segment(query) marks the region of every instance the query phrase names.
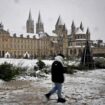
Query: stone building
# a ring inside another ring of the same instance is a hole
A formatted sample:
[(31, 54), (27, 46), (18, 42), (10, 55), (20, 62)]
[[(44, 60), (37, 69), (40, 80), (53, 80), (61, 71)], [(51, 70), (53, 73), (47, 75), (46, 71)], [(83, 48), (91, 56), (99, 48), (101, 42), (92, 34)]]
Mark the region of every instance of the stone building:
[(59, 53), (63, 53), (65, 56), (70, 57), (80, 57), (86, 42), (88, 40), (91, 46), (91, 50), (92, 50), (94, 56), (105, 56), (105, 44), (100, 40), (94, 42), (94, 41), (90, 39), (91, 34), (90, 33), (89, 29), (88, 27), (86, 31), (84, 28), (82, 22), (81, 22), (79, 27), (76, 27), (74, 21), (72, 22), (71, 27), (71, 31), (69, 34), (65, 24), (65, 23), (62, 22), (61, 16), (59, 16), (57, 21), (55, 25), (55, 29), (50, 34), (44, 31), (44, 25), (42, 21), (40, 13), (39, 12), (38, 20), (36, 24), (36, 32), (35, 34), (34, 27), (34, 20), (33, 20), (31, 15), (31, 11), (29, 11), (29, 16), (27, 21), (26, 22), (26, 33), (24, 34), (18, 35), (14, 33), (13, 35), (9, 33), (9, 32), (5, 30), (2, 23), (0, 23), (0, 57), (4, 57), (5, 55), (9, 54), (10, 57), (17, 58), (31, 58), (42, 57), (47, 58), (45, 57), (50, 57), (54, 56)]
[(84, 26), (83, 28), (82, 22), (81, 22), (79, 27), (76, 27), (74, 21), (72, 21), (71, 27), (71, 31), (69, 35), (68, 36), (68, 47), (69, 45), (68, 50), (68, 55), (71, 56), (80, 56), (83, 49), (85, 45), (87, 39), (89, 42), (89, 43), (93, 43), (92, 42), (90, 39), (90, 33), (88, 27), (85, 33), (84, 28)]
[(65, 25), (62, 21), (60, 15), (57, 21), (55, 26), (55, 30), (53, 30), (53, 33), (57, 34), (56, 35), (56, 41), (57, 43), (55, 51), (56, 49), (56, 53), (63, 53), (65, 56), (67, 53), (68, 41), (67, 34), (67, 30)]
[(84, 28), (82, 22), (81, 22), (79, 27), (76, 27), (74, 23), (74, 21), (72, 21), (71, 30), (70, 34), (68, 36), (68, 54), (66, 55), (73, 57), (73, 56), (76, 57), (80, 57), (87, 40), (88, 40), (88, 41), (90, 44), (93, 56), (105, 56), (105, 43), (102, 42), (102, 40), (99, 44), (98, 42), (98, 40), (95, 44), (93, 39), (92, 41), (90, 37), (91, 35), (88, 27), (87, 30), (84, 30)]
[(19, 36), (18, 36), (15, 34), (14, 33), (12, 37), (9, 32), (4, 30), (3, 27), (2, 23), (1, 25), (0, 23), (0, 57), (4, 57), (4, 56), (7, 52), (9, 53), (11, 57), (16, 58), (23, 58), (25, 53), (27, 52), (30, 56), (30, 58), (41, 57), (49, 56), (49, 52), (50, 52), (49, 48), (50, 42), (48, 39), (48, 37), (43, 37), (45, 36), (40, 37), (39, 35), (33, 35), (31, 38), (31, 35), (27, 35), (25, 38), (22, 34)]

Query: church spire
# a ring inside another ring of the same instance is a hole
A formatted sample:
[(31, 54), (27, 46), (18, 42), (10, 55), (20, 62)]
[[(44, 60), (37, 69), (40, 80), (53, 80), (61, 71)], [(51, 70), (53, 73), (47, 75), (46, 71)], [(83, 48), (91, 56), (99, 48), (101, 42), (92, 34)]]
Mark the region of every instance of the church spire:
[(59, 15), (57, 22), (56, 21), (56, 26), (63, 25), (64, 25), (60, 16)]
[(87, 40), (90, 40), (90, 32), (88, 27), (86, 32), (87, 38)]
[(36, 24), (36, 32), (37, 34), (41, 32), (44, 32), (44, 28), (41, 18), (40, 12), (39, 11), (38, 20)]
[(31, 8), (29, 12), (29, 16), (28, 20), (32, 20), (31, 12)]
[(74, 28), (75, 28), (74, 20), (73, 19), (71, 27)]
[(62, 21), (61, 17), (59, 16), (56, 23), (54, 32), (58, 35), (61, 36), (62, 35), (62, 31), (64, 31), (64, 27), (65, 29), (64, 24)]
[(31, 10), (30, 8), (29, 14), (28, 21), (27, 19), (26, 25), (26, 29), (27, 33), (34, 33), (34, 20), (33, 22), (31, 14)]
[(89, 35), (90, 33), (89, 28), (87, 28), (86, 34)]
[(66, 33), (67, 35), (67, 29), (65, 24), (64, 23), (62, 31)]
[(3, 29), (3, 25), (1, 21), (0, 25), (0, 29)]
[(80, 24), (80, 28), (83, 32), (84, 28), (82, 22)]
[(71, 34), (75, 34), (76, 28), (74, 22), (75, 21), (72, 21), (71, 30)]
[(40, 12), (39, 10), (38, 22), (38, 23), (42, 23)]
[(66, 25), (64, 23), (63, 28), (62, 30), (64, 31), (67, 31)]

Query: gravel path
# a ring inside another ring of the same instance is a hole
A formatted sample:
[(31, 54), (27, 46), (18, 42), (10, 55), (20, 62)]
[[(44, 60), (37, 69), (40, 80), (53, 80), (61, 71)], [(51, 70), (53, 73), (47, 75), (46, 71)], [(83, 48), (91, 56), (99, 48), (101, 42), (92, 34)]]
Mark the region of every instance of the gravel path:
[[(63, 90), (63, 94), (67, 100), (66, 104), (56, 103), (56, 100), (52, 100), (48, 102), (46, 102), (46, 100), (44, 96), (45, 93), (49, 91), (52, 86), (52, 84), (50, 80), (50, 78), (37, 80), (15, 80), (8, 82), (4, 82), (0, 83), (0, 105), (105, 105), (105, 70), (100, 71), (102, 72), (96, 70), (96, 71), (83, 72), (79, 72), (73, 75), (66, 75), (66, 80), (64, 84)], [(57, 99), (56, 94), (55, 94), (50, 98), (53, 99)]]

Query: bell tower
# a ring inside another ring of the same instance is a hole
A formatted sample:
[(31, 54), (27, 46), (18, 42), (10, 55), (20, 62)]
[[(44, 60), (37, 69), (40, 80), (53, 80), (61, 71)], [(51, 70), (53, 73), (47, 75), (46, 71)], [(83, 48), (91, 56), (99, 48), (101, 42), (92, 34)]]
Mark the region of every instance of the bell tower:
[(39, 13), (38, 20), (36, 24), (36, 32), (37, 34), (41, 32), (44, 32), (44, 26), (42, 22), (40, 12)]
[(29, 16), (27, 21), (26, 24), (26, 32), (29, 33), (34, 33), (34, 21), (32, 20), (31, 11), (30, 9), (29, 14)]

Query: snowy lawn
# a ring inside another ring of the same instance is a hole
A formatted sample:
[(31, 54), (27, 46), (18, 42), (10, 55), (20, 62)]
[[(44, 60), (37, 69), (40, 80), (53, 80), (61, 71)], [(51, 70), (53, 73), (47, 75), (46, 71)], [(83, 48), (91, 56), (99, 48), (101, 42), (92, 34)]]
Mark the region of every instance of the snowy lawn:
[[(65, 104), (57, 103), (56, 102), (57, 97), (55, 93), (51, 98), (51, 101), (46, 102), (44, 95), (46, 93), (52, 88), (51, 76), (49, 75), (48, 74), (47, 78), (38, 78), (26, 76), (24, 77), (19, 77), (16, 81), (14, 80), (9, 82), (5, 82), (1, 80), (0, 81), (0, 105), (105, 105), (105, 69), (99, 69), (101, 70), (86, 71), (88, 72), (79, 71), (73, 75), (65, 74), (65, 82), (63, 86), (63, 91), (62, 95), (66, 98), (67, 102)], [(33, 67), (35, 63), (38, 60), (34, 60), (16, 59), (8, 59), (2, 58), (1, 60), (0, 58), (0, 63), (2, 63), (5, 61), (12, 63), (16, 65), (22, 64), (24, 66)], [(51, 65), (52, 61), (49, 61), (48, 60), (44, 61), (46, 64)]]
[[(0, 58), (0, 64), (6, 62), (13, 64), (17, 66), (30, 67), (36, 66), (35, 65), (38, 60), (36, 59), (14, 59), (8, 58), (10, 59), (4, 58)], [(41, 60), (47, 65), (51, 65), (53, 61), (54, 60)]]

